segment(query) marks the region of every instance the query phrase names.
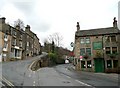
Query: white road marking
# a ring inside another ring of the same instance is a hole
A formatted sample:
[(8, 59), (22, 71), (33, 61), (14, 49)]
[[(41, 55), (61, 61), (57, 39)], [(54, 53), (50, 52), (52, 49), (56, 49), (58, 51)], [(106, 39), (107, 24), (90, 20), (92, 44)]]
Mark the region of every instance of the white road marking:
[(29, 76), (30, 77), (31, 77), (30, 73)]
[(32, 82), (35, 83), (35, 81)]
[(74, 80), (78, 82), (79, 82), (79, 83), (84, 85), (87, 86), (91, 86), (91, 85), (84, 83), (78, 80)]
[(4, 84), (3, 85), (1, 81), (0, 83), (2, 86), (6, 86)]
[(40, 71), (40, 67), (39, 69), (36, 71)]
[(35, 84), (32, 85), (35, 86)]
[(70, 76), (66, 76), (68, 78), (72, 78)]
[(35, 74), (35, 71), (32, 72)]
[(6, 82), (9, 86), (14, 86), (12, 83), (3, 77), (2, 76), (2, 80)]

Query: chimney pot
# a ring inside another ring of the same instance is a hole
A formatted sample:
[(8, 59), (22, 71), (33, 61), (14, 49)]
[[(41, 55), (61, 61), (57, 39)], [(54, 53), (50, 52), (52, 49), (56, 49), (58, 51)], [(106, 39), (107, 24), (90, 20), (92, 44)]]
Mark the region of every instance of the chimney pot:
[(117, 21), (115, 16), (114, 18), (113, 21), (114, 19), (113, 23), (113, 27), (115, 27), (116, 29), (117, 25)]
[(5, 19), (7, 18), (3, 17), (1, 18), (0, 19), (1, 23), (4, 24), (5, 23)]
[(78, 21), (76, 27), (77, 27), (77, 31), (81, 30), (80, 29), (80, 26)]

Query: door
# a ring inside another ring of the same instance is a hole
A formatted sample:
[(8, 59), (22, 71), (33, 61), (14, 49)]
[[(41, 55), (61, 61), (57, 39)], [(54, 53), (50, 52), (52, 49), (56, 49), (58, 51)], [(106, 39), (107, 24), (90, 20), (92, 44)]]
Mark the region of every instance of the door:
[(100, 58), (95, 58), (94, 60), (95, 68), (95, 72), (104, 72), (104, 59)]

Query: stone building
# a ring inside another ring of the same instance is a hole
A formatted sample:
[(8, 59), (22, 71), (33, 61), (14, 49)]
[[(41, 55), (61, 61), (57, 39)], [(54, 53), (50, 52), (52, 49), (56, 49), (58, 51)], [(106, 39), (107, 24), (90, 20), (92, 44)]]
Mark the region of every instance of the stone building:
[(25, 46), (26, 56), (33, 56), (34, 46), (33, 48), (34, 42), (34, 35), (32, 31), (30, 30), (30, 26), (28, 24), (25, 29), (25, 39), (26, 43)]
[(34, 36), (34, 46), (33, 44), (34, 48), (33, 54), (34, 56), (37, 55), (41, 54), (41, 45), (39, 41), (39, 39), (35, 33)]
[(17, 60), (26, 59), (27, 56), (33, 56), (34, 54), (37, 55), (42, 54), (40, 53), (41, 51), (41, 45), (39, 41), (39, 39), (35, 33), (34, 33), (30, 30), (30, 26), (28, 24), (27, 26), (25, 30), (25, 31), (18, 26), (14, 27), (10, 26), (10, 25), (5, 23), (5, 19), (7, 18), (2, 17), (4, 18), (0, 18), (0, 61), (4, 61)]
[(75, 44), (74, 51), (75, 57), (74, 61), (76, 65), (76, 69), (79, 70), (89, 71), (100, 72), (117, 72), (118, 70), (118, 66), (119, 66), (118, 62), (120, 61), (120, 40), (120, 31), (117, 26), (117, 22), (116, 18), (114, 18), (113, 27), (101, 28), (85, 30), (80, 30), (80, 26), (78, 22), (77, 23), (77, 30), (75, 34)]
[(26, 56), (32, 56), (39, 55), (41, 51), (41, 45), (39, 41), (39, 39), (35, 33), (34, 33), (30, 30), (30, 26), (28, 24), (25, 30), (25, 39), (26, 43), (25, 46)]
[(0, 61), (9, 61), (10, 59), (9, 60), (10, 56), (10, 54), (11, 48), (10, 50), (11, 44), (11, 36), (10, 31), (11, 33), (10, 28), (10, 26), (9, 25), (5, 23), (5, 19), (7, 18), (2, 17), (4, 18), (0, 18)]
[(24, 31), (22, 29), (21, 30), (19, 26), (16, 26), (15, 28), (11, 26), (10, 25), (11, 31), (11, 37), (12, 35), (11, 42), (11, 60), (14, 60), (23, 59), (23, 55), (22, 57), (24, 49), (24, 43), (23, 45), (24, 41), (23, 43), (24, 37)]

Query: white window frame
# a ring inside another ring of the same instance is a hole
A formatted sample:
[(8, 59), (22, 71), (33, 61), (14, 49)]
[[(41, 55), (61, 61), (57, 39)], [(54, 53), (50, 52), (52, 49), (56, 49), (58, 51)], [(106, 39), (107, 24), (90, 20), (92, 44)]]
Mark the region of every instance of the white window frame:
[(85, 44), (85, 38), (80, 38), (80, 44)]
[(27, 46), (29, 46), (29, 42), (27, 42)]

